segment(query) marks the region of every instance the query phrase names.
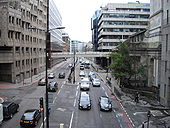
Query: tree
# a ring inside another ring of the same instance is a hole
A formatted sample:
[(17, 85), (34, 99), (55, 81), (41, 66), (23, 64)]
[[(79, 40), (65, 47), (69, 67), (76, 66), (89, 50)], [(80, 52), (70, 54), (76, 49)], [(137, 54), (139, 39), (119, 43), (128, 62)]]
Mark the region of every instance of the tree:
[(129, 51), (127, 46), (126, 43), (123, 42), (122, 41), (118, 47), (118, 51), (116, 52), (111, 53), (110, 56), (112, 60), (112, 62), (110, 66), (109, 67), (111, 70), (112, 68), (112, 74), (116, 79), (120, 80), (120, 84), (123, 86), (129, 86), (130, 84), (130, 79), (132, 75), (134, 75), (135, 72), (133, 68), (132, 69), (132, 64), (133, 62), (129, 54)]

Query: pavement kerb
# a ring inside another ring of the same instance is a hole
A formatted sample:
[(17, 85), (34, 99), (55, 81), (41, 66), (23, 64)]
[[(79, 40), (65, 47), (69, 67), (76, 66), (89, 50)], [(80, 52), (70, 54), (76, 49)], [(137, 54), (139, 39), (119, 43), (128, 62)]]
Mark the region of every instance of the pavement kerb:
[[(133, 128), (135, 128), (135, 126), (132, 121), (127, 112), (123, 106), (120, 99), (118, 98), (116, 94), (114, 94), (114, 92), (113, 93), (111, 87), (108, 84), (105, 84), (110, 89), (112, 95), (114, 95), (117, 101), (119, 101), (120, 105), (121, 105), (122, 109), (128, 118), (133, 127)], [(103, 81), (106, 83), (106, 81), (104, 79), (105, 78), (105, 75), (103, 75), (104, 77), (101, 76), (101, 73), (97, 73), (101, 79)], [(103, 72), (102, 74), (104, 74)], [(112, 83), (114, 83), (112, 82)], [(112, 80), (113, 81), (113, 80)]]
[[(25, 79), (24, 80), (24, 84), (23, 81), (19, 83), (14, 84), (6, 82), (2, 83), (0, 83), (0, 89), (6, 89), (15, 88), (13, 89), (18, 88), (22, 88), (32, 86), (37, 86), (37, 84), (39, 80), (40, 79), (45, 77), (45, 71), (37, 75), (35, 75), (31, 78)], [(59, 63), (50, 69), (49, 72), (52, 72), (56, 70), (57, 68), (61, 66), (65, 63), (67, 62), (63, 61)], [(32, 82), (31, 81), (32, 78)]]

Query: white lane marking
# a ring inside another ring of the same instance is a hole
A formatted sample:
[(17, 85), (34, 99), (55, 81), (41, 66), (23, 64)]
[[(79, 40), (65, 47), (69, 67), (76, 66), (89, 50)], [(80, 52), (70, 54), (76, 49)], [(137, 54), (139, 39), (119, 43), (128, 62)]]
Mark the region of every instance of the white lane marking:
[(59, 90), (57, 94), (58, 96), (61, 90)]
[(76, 91), (76, 96), (77, 98), (78, 91)]
[(53, 105), (54, 104), (57, 98), (56, 96), (53, 101)]
[[(43, 126), (43, 123), (42, 121), (40, 128), (44, 127)], [(45, 123), (46, 118), (45, 116), (44, 121)]]
[(76, 98), (74, 101), (74, 105), (73, 105), (75, 108), (76, 104)]
[(80, 86), (77, 86), (77, 91), (79, 87)]
[(69, 127), (70, 128), (72, 127), (73, 115), (74, 117), (74, 112), (73, 110), (71, 117)]
[(105, 94), (108, 98), (108, 95), (105, 91)]
[(61, 88), (62, 88), (64, 84), (62, 84)]
[(103, 86), (102, 88), (104, 90), (105, 90)]

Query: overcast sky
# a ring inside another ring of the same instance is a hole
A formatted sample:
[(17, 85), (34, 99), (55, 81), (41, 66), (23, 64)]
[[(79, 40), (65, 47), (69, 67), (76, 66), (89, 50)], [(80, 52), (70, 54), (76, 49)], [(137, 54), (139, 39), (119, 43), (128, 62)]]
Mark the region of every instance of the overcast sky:
[[(136, 2), (136, 0), (54, 0), (59, 11), (62, 17), (62, 25), (66, 27), (65, 30), (66, 33), (68, 33), (72, 41), (73, 40), (78, 40), (80, 41), (87, 42), (91, 41), (91, 18), (96, 10), (100, 9), (100, 6), (103, 6), (107, 4), (108, 3), (123, 3), (132, 2)], [(138, 0), (142, 3), (148, 3), (151, 1), (149, 0)]]

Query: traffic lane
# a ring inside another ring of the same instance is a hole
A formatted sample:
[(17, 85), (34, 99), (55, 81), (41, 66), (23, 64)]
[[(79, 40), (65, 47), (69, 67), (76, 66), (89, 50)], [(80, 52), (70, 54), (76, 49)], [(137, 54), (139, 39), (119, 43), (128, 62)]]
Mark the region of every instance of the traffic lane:
[(22, 97), (22, 99), (20, 99), (20, 97), (17, 98), (19, 99), (14, 99), (17, 101), (19, 101), (20, 100), (19, 109), (19, 111), (14, 115), (12, 119), (7, 120), (3, 122), (1, 127), (4, 128), (13, 128), (14, 126), (16, 127), (20, 127), (20, 121), (21, 117), (25, 111), (25, 110), (30, 109), (34, 109), (32, 108), (39, 109), (39, 99), (42, 95), (43, 97), (44, 92), (45, 92), (44, 88), (41, 88), (38, 86), (34, 87), (32, 89), (28, 88), (26, 88), (30, 91), (28, 91), (29, 93)]
[(120, 102), (115, 95), (113, 95), (110, 88), (106, 83), (105, 78), (102, 78), (101, 75), (97, 75), (101, 78), (103, 85), (104, 85), (102, 89), (105, 90), (105, 91), (112, 100), (113, 105), (114, 103), (114, 108), (113, 110), (116, 115), (117, 118), (119, 123), (120, 123), (120, 126), (124, 128), (124, 127), (127, 128), (133, 128), (135, 127), (131, 120), (127, 114), (126, 111)]
[[(103, 128), (112, 128), (114, 125), (114, 128), (120, 128), (121, 126), (117, 118), (115, 113), (113, 112), (115, 111), (110, 112), (100, 111), (100, 108), (98, 102), (99, 104), (98, 100), (100, 96), (107, 96), (109, 97), (107, 93), (103, 88), (103, 85), (102, 82), (100, 87), (92, 87), (91, 89), (93, 93), (92, 92), (93, 99), (95, 102), (96, 110), (98, 111), (100, 118), (100, 119), (103, 124)], [(113, 105), (114, 107), (114, 104)]]
[(67, 128), (69, 128), (71, 124), (72, 116), (73, 111), (74, 113), (76, 99), (78, 94), (78, 87), (75, 85), (62, 85), (62, 86), (59, 92), (55, 95), (54, 102), (53, 104), (50, 104), (51, 111), (50, 114), (50, 128), (57, 127), (59, 127), (60, 123), (64, 123), (64, 127)]

